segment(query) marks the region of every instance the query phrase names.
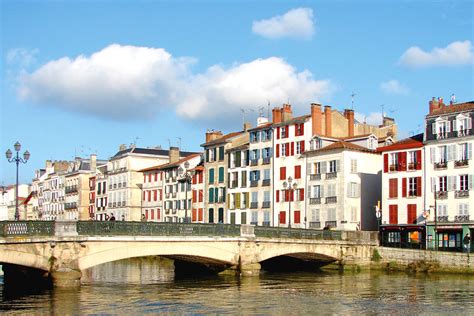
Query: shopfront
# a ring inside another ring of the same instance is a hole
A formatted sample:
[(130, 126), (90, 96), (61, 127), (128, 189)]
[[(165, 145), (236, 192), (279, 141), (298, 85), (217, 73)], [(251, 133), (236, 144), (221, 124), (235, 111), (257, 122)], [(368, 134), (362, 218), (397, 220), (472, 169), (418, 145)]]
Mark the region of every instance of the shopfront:
[(380, 227), (381, 241), (382, 246), (387, 247), (403, 248), (418, 249), (425, 249), (425, 225), (383, 225)]
[[(428, 249), (441, 251), (460, 252), (467, 251), (474, 252), (474, 247), (472, 241), (472, 234), (474, 231), (474, 227), (470, 227), (467, 225), (430, 225), (427, 229), (427, 239)], [(466, 244), (466, 235), (470, 237), (470, 242)]]

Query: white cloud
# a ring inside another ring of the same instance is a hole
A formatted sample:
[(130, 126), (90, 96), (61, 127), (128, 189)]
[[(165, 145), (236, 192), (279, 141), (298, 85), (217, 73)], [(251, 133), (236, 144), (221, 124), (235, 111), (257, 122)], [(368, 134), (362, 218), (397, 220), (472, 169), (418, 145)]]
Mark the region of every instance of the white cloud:
[(160, 110), (170, 110), (187, 119), (208, 120), (217, 118), (221, 121), (235, 118), (241, 108), (256, 108), (269, 100), (274, 104), (280, 104), (290, 99), (293, 104), (303, 106), (317, 101), (331, 93), (333, 84), (328, 80), (315, 80), (309, 71), (299, 71), (280, 58), (272, 57), (234, 65), (230, 67), (212, 66), (203, 73), (193, 74), (189, 69), (194, 60), (190, 58), (176, 58), (163, 49), (119, 45), (113, 44), (89, 56), (82, 56), (72, 59), (66, 57), (48, 62), (34, 72), (22, 75), (18, 91), (20, 98), (42, 104), (52, 105), (73, 111), (118, 120), (154, 118)]
[(468, 65), (474, 63), (474, 50), (470, 40), (464, 41), (457, 41), (450, 44), (444, 48), (440, 48), (436, 47), (431, 50), (431, 52), (426, 52), (418, 47), (411, 47), (405, 51), (403, 55), (400, 57), (399, 64), (412, 67), (444, 66), (451, 66)]
[(36, 55), (38, 54), (39, 50), (37, 49), (29, 50), (22, 48), (15, 48), (9, 50), (6, 55), (6, 63), (10, 66), (17, 66), (20, 68), (26, 68), (32, 65), (36, 62)]
[(280, 16), (276, 16), (265, 20), (254, 21), (252, 25), (252, 31), (264, 37), (272, 39), (288, 37), (291, 38), (297, 38), (310, 39), (315, 32), (313, 18), (313, 11), (309, 8), (297, 8), (291, 10)]
[(364, 123), (364, 122), (370, 125), (381, 125), (383, 120), (382, 119), (382, 113), (380, 112), (372, 112), (368, 115), (363, 113), (355, 112), (354, 116), (356, 120), (360, 123)]
[(380, 89), (384, 92), (389, 94), (393, 94), (406, 95), (409, 93), (409, 88), (404, 85), (397, 80), (388, 80), (390, 81), (382, 82), (380, 85)]

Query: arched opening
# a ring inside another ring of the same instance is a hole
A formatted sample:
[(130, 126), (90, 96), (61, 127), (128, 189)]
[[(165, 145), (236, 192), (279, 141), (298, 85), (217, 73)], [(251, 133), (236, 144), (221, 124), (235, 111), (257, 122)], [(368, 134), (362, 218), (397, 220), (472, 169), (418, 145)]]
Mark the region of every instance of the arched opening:
[(260, 262), (263, 271), (278, 272), (303, 271), (319, 271), (321, 267), (327, 265), (336, 261), (336, 259), (323, 254), (311, 253), (290, 253), (266, 259)]
[(49, 272), (44, 270), (13, 264), (9, 264), (1, 263), (3, 272), (3, 295), (5, 299), (10, 299), (29, 294), (36, 294), (52, 286), (52, 281), (49, 275)]

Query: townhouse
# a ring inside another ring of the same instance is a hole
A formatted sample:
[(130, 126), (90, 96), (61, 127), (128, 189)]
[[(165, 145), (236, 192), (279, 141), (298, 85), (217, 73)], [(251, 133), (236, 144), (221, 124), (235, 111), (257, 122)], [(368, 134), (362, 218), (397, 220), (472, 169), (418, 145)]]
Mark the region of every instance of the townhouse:
[(194, 223), (204, 223), (204, 217), (205, 203), (204, 199), (205, 191), (205, 179), (204, 181), (205, 174), (204, 169), (203, 162), (202, 162), (194, 168), (189, 171), (192, 173), (192, 182), (191, 186), (192, 192), (192, 210), (191, 221)]
[(472, 216), (470, 211), (474, 208), (474, 195), (473, 188), (474, 166), (472, 151), (474, 140), (474, 131), (472, 122), (474, 118), (474, 102), (444, 104), (442, 97), (438, 99), (433, 98), (429, 103), (429, 112), (425, 119), (425, 132), (424, 136), (425, 150), (425, 181), (427, 188), (425, 198), (425, 206), (429, 214), (427, 226), (427, 246), (432, 249), (452, 251), (462, 251), (462, 239), (468, 234), (473, 237), (474, 228)]
[(380, 228), (382, 244), (388, 246), (401, 246), (409, 248), (424, 248), (426, 243), (425, 240), (426, 217), (427, 215), (424, 201), (426, 183), (423, 172), (424, 168), (425, 152), (423, 142), (423, 134), (418, 134), (387, 146), (381, 147), (378, 151), (383, 155), (382, 196), (380, 208)]

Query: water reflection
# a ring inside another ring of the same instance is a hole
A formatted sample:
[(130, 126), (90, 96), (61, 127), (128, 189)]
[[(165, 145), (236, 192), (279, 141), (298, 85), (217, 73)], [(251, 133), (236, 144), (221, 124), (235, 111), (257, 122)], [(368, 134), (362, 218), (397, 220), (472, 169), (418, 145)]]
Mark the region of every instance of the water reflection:
[(95, 267), (85, 272), (83, 286), (77, 290), (51, 289), (10, 299), (3, 298), (0, 304), (0, 308), (5, 311), (28, 314), (35, 313), (70, 315), (85, 314), (135, 314), (139, 313), (218, 314), (352, 314), (360, 313), (367, 314), (387, 313), (392, 314), (444, 313), (467, 314), (473, 313), (474, 292), (473, 290), (474, 278), (468, 276), (412, 275), (401, 273), (377, 273), (341, 274), (337, 272), (303, 273), (266, 273), (254, 278), (240, 278), (229, 276), (219, 276), (184, 279), (175, 279), (172, 261), (160, 258), (139, 258), (110, 263)]

